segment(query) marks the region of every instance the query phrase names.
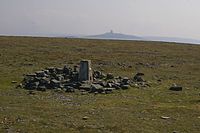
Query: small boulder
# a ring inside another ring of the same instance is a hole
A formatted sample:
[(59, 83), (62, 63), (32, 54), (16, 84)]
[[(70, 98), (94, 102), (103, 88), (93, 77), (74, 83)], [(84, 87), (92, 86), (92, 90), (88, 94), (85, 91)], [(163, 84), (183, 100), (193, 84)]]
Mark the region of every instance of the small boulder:
[(133, 77), (134, 81), (139, 82), (144, 82), (145, 80), (141, 77), (145, 74), (141, 73), (138, 73)]
[(46, 91), (47, 87), (46, 89), (46, 86), (38, 86), (37, 90), (40, 91)]
[(129, 78), (128, 77), (124, 77), (122, 80), (122, 83), (126, 85), (130, 84), (129, 83)]
[(105, 93), (108, 94), (112, 93), (114, 89), (115, 91), (115, 88), (104, 88)]
[(103, 90), (103, 86), (102, 86), (99, 84), (92, 84), (91, 87), (91, 92), (96, 92), (101, 93), (105, 90)]
[(120, 87), (124, 90), (129, 89), (130, 85), (123, 85)]
[(90, 117), (85, 116), (81, 119), (86, 120), (90, 119), (88, 118)]
[(83, 83), (85, 84), (80, 84), (82, 85), (78, 88), (81, 89), (82, 89), (86, 91), (90, 91), (91, 89), (91, 84), (87, 83)]
[(34, 74), (28, 74), (25, 76), (30, 77), (36, 77), (38, 75)]
[(173, 84), (169, 89), (169, 90), (176, 91), (182, 91), (183, 87), (182, 89), (182, 86), (179, 86), (175, 84)]
[(161, 116), (161, 119), (170, 119), (170, 117), (166, 116)]
[(16, 81), (12, 81), (13, 82), (10, 82), (14, 84), (18, 82)]
[(114, 77), (112, 73), (108, 73), (106, 77), (106, 79), (113, 79)]
[(64, 72), (63, 68), (56, 68), (55, 71), (56, 69), (56, 74), (63, 74), (63, 70)]
[(45, 77), (46, 75), (44, 71), (38, 71), (36, 72), (35, 72), (38, 78), (39, 77)]

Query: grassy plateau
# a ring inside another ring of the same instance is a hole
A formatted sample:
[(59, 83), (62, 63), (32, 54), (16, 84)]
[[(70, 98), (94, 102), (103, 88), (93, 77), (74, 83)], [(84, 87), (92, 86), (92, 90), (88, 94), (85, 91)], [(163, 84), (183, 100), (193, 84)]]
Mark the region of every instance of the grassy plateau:
[[(174, 133), (200, 133), (200, 45), (181, 44), (157, 42), (130, 41), (98, 40), (71, 39), (57, 38), (9, 37), (2, 37), (0, 39), (0, 132), (13, 132), (30, 133), (61, 132), (88, 133), (92, 132), (107, 133)], [(70, 93), (50, 91), (43, 92), (35, 91), (34, 95), (30, 95), (28, 91), (23, 89), (15, 88), (23, 79), (23, 74), (31, 73), (51, 66), (62, 67), (66, 64), (70, 65), (74, 65), (83, 59), (88, 59), (92, 60), (93, 69), (100, 70), (106, 73), (110, 72), (117, 76), (125, 76), (132, 78), (138, 72), (142, 72), (145, 74), (144, 79), (148, 81), (151, 86), (147, 88), (132, 88), (125, 90), (114, 91), (114, 93), (105, 95), (101, 94), (96, 95), (92, 94)], [(174, 83), (183, 86), (183, 91), (178, 92), (170, 91), (169, 88)], [(18, 81), (14, 85), (12, 81)], [(83, 117), (89, 117), (85, 121)]]

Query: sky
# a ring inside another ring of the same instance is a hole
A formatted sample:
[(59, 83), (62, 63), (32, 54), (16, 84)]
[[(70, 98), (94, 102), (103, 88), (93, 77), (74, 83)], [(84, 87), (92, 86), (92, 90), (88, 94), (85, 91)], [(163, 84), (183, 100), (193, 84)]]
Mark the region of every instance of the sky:
[(29, 35), (44, 36), (65, 35), (76, 34), (91, 35), (104, 33), (112, 29), (115, 32), (143, 36), (153, 36), (178, 37), (200, 39), (200, 0), (0, 0), (0, 35)]

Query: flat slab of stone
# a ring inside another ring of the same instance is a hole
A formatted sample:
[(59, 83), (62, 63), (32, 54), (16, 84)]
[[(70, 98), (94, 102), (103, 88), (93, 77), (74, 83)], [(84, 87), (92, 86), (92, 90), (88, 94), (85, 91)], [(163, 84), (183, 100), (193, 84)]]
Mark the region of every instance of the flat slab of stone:
[(32, 74), (28, 74), (25, 76), (32, 77), (38, 76), (34, 73)]
[(90, 91), (91, 89), (91, 84), (80, 84), (82, 85), (78, 88), (80, 89), (87, 90), (85, 91)]
[(169, 88), (169, 90), (176, 91), (182, 91), (184, 89), (180, 86), (173, 86)]

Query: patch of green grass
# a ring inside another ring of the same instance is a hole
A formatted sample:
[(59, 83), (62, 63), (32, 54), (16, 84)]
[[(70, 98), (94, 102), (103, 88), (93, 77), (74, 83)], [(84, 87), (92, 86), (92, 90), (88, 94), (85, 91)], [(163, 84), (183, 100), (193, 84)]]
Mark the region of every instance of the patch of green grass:
[[(165, 132), (167, 133), (175, 131), (182, 132), (194, 132), (198, 133), (200, 130), (200, 78), (200, 46), (170, 43), (153, 42), (131, 41), (88, 40), (78, 39), (46, 38), (17, 37), (0, 37), (0, 132), (60, 132), (135, 132), (156, 133)], [(18, 80), (18, 84), (23, 78), (23, 74), (31, 73), (49, 66), (62, 66), (66, 64), (72, 65), (78, 63), (82, 59), (91, 59), (93, 68), (107, 72), (111, 72), (115, 75), (133, 77), (134, 73), (141, 72), (145, 73), (145, 79), (150, 82), (151, 87), (143, 89), (133, 88), (126, 90), (115, 91), (113, 94), (105, 95), (95, 95), (91, 94), (83, 95), (79, 93), (57, 93), (52, 91), (42, 92), (35, 92), (35, 95), (29, 95), (27, 90), (19, 89), (15, 89), (15, 85), (10, 82)], [(168, 89), (173, 82), (183, 86), (183, 92), (173, 92)], [(171, 117), (168, 119), (162, 119), (161, 116), (166, 116)], [(88, 117), (88, 120), (83, 120), (84, 115)], [(161, 78), (161, 82), (156, 81)]]

